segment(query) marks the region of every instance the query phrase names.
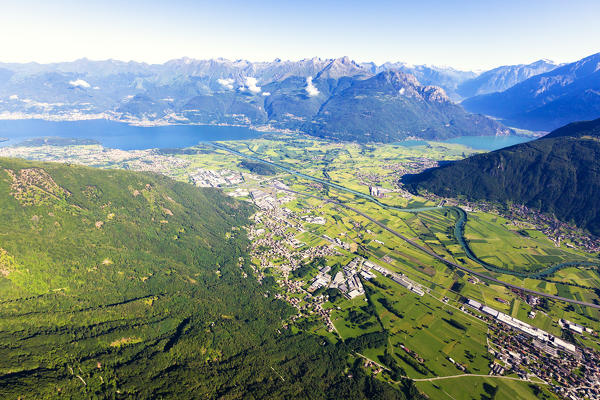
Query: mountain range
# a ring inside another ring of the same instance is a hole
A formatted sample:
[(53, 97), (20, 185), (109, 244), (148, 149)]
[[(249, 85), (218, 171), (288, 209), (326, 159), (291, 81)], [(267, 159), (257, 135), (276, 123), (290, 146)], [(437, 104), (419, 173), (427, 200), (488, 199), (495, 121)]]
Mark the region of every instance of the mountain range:
[[(498, 123), (481, 116), (470, 115), (452, 101), (457, 99), (456, 90), (459, 84), (475, 77), (475, 73), (443, 68), (393, 63), (378, 65), (371, 63), (357, 63), (346, 57), (325, 60), (317, 58), (294, 61), (251, 62), (243, 60), (231, 61), (223, 59), (206, 60), (180, 59), (160, 64), (148, 64), (133, 62), (79, 60), (67, 63), (43, 64), (0, 64), (0, 118), (39, 118), (60, 120), (94, 118), (106, 118), (142, 124), (184, 123), (245, 125), (314, 133), (324, 136), (361, 141), (403, 139), (409, 137), (445, 138), (454, 136), (506, 134), (510, 131)], [(351, 106), (365, 109), (375, 104), (379, 107), (357, 125)]]
[(558, 67), (550, 71), (534, 76), (519, 83), (504, 91), (472, 97), (462, 102), (466, 110), (493, 116), (501, 119), (511, 126), (534, 130), (550, 131), (573, 121), (594, 119), (600, 117), (600, 52), (575, 62)]
[(600, 236), (600, 118), (592, 121), (572, 123), (554, 131), (540, 139), (487, 153), (479, 154), (429, 170), (415, 176), (408, 176), (403, 180), (408, 189), (416, 193), (424, 190), (443, 196), (463, 196), (473, 200), (488, 200), (502, 202), (510, 201), (553, 214), (560, 220), (573, 223), (588, 230), (595, 235)]
[(525, 64), (502, 66), (485, 72), (471, 79), (465, 81), (458, 85), (456, 92), (463, 98), (467, 98), (480, 95), (497, 92), (501, 92), (533, 76), (543, 73), (551, 71), (559, 66), (550, 60), (539, 60), (533, 63), (525, 65)]
[(433, 86), (421, 86), (414, 76), (396, 71), (386, 71), (368, 79), (352, 81), (348, 87), (342, 90), (335, 91), (312, 118), (312, 123), (308, 126), (307, 133), (319, 136), (341, 140), (386, 142), (413, 137), (424, 139), (445, 139), (458, 136), (471, 135), (502, 135), (509, 134), (510, 130), (501, 126), (496, 122), (484, 116), (466, 113), (460, 106), (453, 103), (441, 88)]
[(200, 60), (185, 58), (154, 64), (110, 60), (94, 61), (83, 59), (72, 62), (45, 64), (30, 63), (26, 64), (0, 63), (0, 118), (38, 118), (60, 120), (104, 118), (144, 125), (179, 123), (239, 125), (309, 133), (324, 137), (360, 141), (391, 141), (409, 138), (442, 139), (458, 136), (508, 134), (511, 130), (483, 114), (502, 119), (507, 125), (536, 130), (551, 129), (572, 120), (596, 118), (600, 111), (599, 54), (560, 67), (545, 59), (526, 65), (503, 66), (480, 74), (443, 67), (397, 63), (358, 63), (346, 57), (331, 59), (316, 58), (293, 61), (256, 62), (220, 59)]

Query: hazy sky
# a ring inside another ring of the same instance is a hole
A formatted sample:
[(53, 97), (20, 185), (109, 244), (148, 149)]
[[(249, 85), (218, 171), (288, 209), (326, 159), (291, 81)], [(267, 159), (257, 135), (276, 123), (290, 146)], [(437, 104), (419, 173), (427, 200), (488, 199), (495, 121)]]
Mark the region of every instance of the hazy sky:
[(70, 61), (78, 58), (134, 60), (156, 63), (179, 57), (247, 59), (252, 60), (297, 59), (314, 57), (331, 58), (346, 55), (358, 61), (403, 61), (415, 64), (447, 65), (464, 69), (483, 69), (505, 64), (526, 63), (542, 58), (563, 62), (572, 61), (600, 51), (600, 0), (465, 0), (363, 1), (293, 0), (267, 1), (105, 0), (0, 0), (0, 62), (35, 62)]

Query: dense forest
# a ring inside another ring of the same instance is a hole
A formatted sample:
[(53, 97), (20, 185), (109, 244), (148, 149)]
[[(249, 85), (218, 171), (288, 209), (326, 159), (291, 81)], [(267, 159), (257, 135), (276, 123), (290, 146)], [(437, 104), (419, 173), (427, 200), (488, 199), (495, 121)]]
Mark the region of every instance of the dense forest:
[(488, 153), (475, 155), (468, 158), (429, 170), (415, 176), (405, 176), (404, 182), (408, 188), (414, 192), (425, 190), (444, 196), (457, 196), (462, 195), (473, 200), (481, 199), (502, 202), (511, 201), (538, 209), (543, 212), (552, 213), (561, 220), (574, 223), (596, 235), (600, 235), (600, 119), (592, 121), (574, 123), (558, 129), (539, 139)]
[(292, 308), (271, 296), (274, 288), (259, 284), (248, 266), (245, 226), (253, 206), (230, 198), (213, 189), (201, 189), (157, 175), (116, 170), (102, 170), (70, 165), (0, 159), (0, 397), (30, 399), (53, 398), (141, 399), (146, 398), (220, 398), (224, 399), (287, 398), (403, 399), (419, 396), (409, 381), (394, 387), (366, 375), (353, 355), (354, 348), (342, 342), (333, 343), (321, 337), (283, 328), (282, 321), (292, 314)]

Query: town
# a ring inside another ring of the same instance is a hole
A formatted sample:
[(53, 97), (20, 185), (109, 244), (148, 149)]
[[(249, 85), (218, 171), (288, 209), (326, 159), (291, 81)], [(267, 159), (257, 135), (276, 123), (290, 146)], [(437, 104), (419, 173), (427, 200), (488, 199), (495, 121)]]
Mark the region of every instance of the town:
[[(582, 398), (595, 399), (600, 399), (600, 353), (588, 348), (580, 348), (567, 341), (483, 304), (471, 299), (466, 299), (465, 305), (461, 308), (465, 312), (486, 321), (489, 327), (490, 351), (494, 354), (495, 360), (492, 366), (492, 374), (501, 375), (515, 373), (523, 379), (539, 379), (551, 386), (552, 390), (565, 398), (574, 399)], [(561, 319), (561, 324), (566, 329), (578, 334), (583, 334), (585, 328)], [(588, 328), (587, 333), (594, 334), (592, 330)]]

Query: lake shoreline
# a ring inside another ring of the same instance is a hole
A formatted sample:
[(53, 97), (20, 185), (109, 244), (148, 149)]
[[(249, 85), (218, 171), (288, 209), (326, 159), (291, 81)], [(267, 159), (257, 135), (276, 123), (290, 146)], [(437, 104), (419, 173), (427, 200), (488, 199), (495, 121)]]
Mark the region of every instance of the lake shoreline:
[(190, 147), (203, 142), (222, 140), (241, 140), (257, 138), (269, 132), (260, 131), (246, 127), (199, 125), (173, 125), (148, 127), (134, 126), (121, 122), (104, 119), (96, 119), (72, 121), (50, 121), (42, 119), (12, 119), (8, 120), (0, 120), (0, 137), (6, 137), (6, 141), (0, 143), (1, 147), (19, 145), (24, 142), (48, 138), (81, 139), (96, 140), (105, 147), (126, 150), (137, 150), (157, 148), (181, 148)]
[[(142, 125), (106, 118), (70, 120), (59, 121), (36, 118), (0, 119), (0, 140), (0, 146), (20, 145), (52, 138), (94, 140), (106, 147), (124, 150), (138, 150), (156, 148), (186, 148), (205, 142), (254, 139), (266, 134), (295, 135), (308, 135), (302, 132), (277, 129), (267, 126), (236, 125), (228, 124), (207, 124), (189, 123)], [(428, 147), (432, 143), (440, 143), (459, 144), (477, 150), (490, 151), (535, 139), (534, 137), (519, 134), (506, 136), (463, 136), (442, 140), (408, 139), (393, 143), (407, 147), (424, 145)]]

